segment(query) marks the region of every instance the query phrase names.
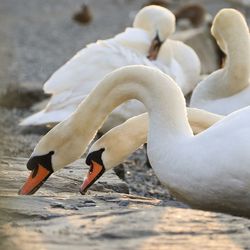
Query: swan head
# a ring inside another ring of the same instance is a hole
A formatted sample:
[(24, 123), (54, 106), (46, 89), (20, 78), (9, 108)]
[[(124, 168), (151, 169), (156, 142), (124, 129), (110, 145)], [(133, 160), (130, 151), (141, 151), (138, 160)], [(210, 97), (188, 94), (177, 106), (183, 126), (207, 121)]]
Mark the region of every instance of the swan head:
[(93, 151), (89, 153), (86, 159), (86, 164), (90, 166), (89, 172), (84, 180), (84, 181), (79, 190), (81, 194), (85, 194), (91, 185), (95, 183), (95, 181), (99, 179), (107, 169), (106, 170), (105, 164), (103, 161), (103, 154), (105, 150), (105, 148), (100, 148), (100, 149)]
[(145, 30), (149, 35), (149, 37), (152, 42), (150, 47), (149, 52), (148, 58), (153, 60), (156, 59), (159, 49), (162, 44), (175, 30), (175, 17), (173, 13), (167, 9), (159, 6), (154, 5), (150, 5), (150, 6), (145, 7), (138, 12), (134, 20), (133, 27), (138, 28)]
[[(89, 152), (86, 158), (86, 163), (90, 168), (80, 188), (80, 193), (85, 194), (88, 189), (93, 184), (107, 171), (111, 169), (116, 166), (122, 162), (134, 151), (138, 148), (138, 145), (133, 145), (134, 141), (127, 138), (131, 137), (128, 131), (126, 131), (129, 127), (123, 128), (122, 125), (112, 129), (104, 135), (99, 139), (90, 147)], [(126, 133), (122, 133), (124, 128)], [(114, 139), (116, 145), (114, 147)], [(139, 141), (136, 138), (135, 141)], [(133, 126), (131, 129), (135, 128)]]
[(229, 39), (230, 38), (234, 36), (238, 36), (237, 33), (238, 30), (244, 28), (248, 34), (248, 28), (244, 18), (242, 14), (238, 11), (237, 10), (228, 8), (229, 9), (223, 9), (218, 12), (213, 21), (211, 29), (211, 33), (215, 38), (219, 46), (224, 53), (226, 53), (227, 52), (226, 43)]
[(108, 170), (114, 167), (120, 162), (122, 157), (119, 153), (120, 152), (115, 152), (116, 150), (113, 144), (114, 142), (112, 143), (107, 140), (103, 141), (98, 141), (94, 143), (89, 152), (86, 158), (86, 164), (90, 167), (85, 179), (84, 179), (83, 183), (80, 188), (80, 192), (81, 194), (85, 194), (88, 189)]
[(29, 159), (27, 163), (27, 167), (31, 172), (31, 173), (26, 182), (23, 186), (19, 191), (18, 194), (25, 195), (29, 195), (33, 194), (38, 190), (54, 171), (52, 167), (52, 163), (51, 160), (52, 156), (54, 153), (54, 151), (51, 151), (46, 154), (34, 156)]
[(81, 194), (85, 194), (90, 187), (107, 171), (112, 168), (116, 166), (121, 162), (128, 156), (126, 155), (122, 156), (120, 152), (124, 152), (124, 149), (121, 149), (121, 147), (120, 143), (118, 143), (119, 147), (114, 147), (114, 140), (115, 134), (113, 133), (109, 135), (111, 136), (105, 136), (105, 135), (94, 143), (90, 149), (88, 154), (86, 158), (86, 164), (90, 167), (88, 172), (80, 188), (80, 192)]
[[(27, 169), (31, 171), (31, 172), (25, 183), (21, 188), (18, 193), (21, 195), (29, 195), (33, 194), (43, 185), (50, 175), (72, 162), (76, 159), (79, 159), (83, 152), (85, 138), (79, 138), (76, 130), (69, 129), (69, 124), (66, 120), (56, 126), (51, 130), (39, 141), (29, 159), (27, 163)], [(87, 137), (86, 142), (89, 141)]]

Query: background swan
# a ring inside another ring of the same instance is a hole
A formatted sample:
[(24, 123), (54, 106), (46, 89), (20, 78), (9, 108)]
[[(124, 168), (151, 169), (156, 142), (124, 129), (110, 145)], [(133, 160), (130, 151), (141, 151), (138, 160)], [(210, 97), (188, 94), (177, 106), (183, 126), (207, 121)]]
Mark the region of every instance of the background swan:
[(220, 47), (226, 55), (226, 59), (224, 67), (216, 71), (211, 74), (197, 85), (193, 92), (190, 103), (190, 107), (195, 107), (207, 110), (216, 113), (225, 115), (250, 104), (250, 88), (249, 84), (250, 70), (250, 40), (248, 27), (246, 22), (241, 13), (233, 9), (223, 9), (216, 15), (212, 26), (211, 31), (217, 42)]
[[(22, 121), (20, 125), (36, 125), (60, 122), (66, 118), (75, 110), (78, 105), (90, 92), (106, 74), (117, 68), (128, 65), (140, 64), (155, 67), (157, 67), (175, 79), (180, 85), (185, 95), (189, 93), (195, 86), (198, 81), (200, 70), (200, 62), (195, 52), (189, 46), (177, 41), (168, 40), (164, 42), (175, 29), (175, 16), (168, 10), (158, 6), (148, 6), (139, 11), (135, 18), (133, 28), (127, 28), (126, 31), (110, 39), (91, 44), (79, 52), (70, 60), (52, 75), (48, 81), (44, 84), (44, 91), (52, 96), (46, 108)], [(105, 131), (116, 125), (121, 123), (132, 116), (137, 115), (145, 111), (145, 108), (139, 102), (131, 101), (123, 105), (113, 112), (103, 129)], [(157, 60), (155, 60), (159, 52)], [(191, 65), (190, 60), (193, 62)]]
[[(229, 115), (199, 135), (194, 136), (188, 122), (185, 99), (180, 89), (172, 79), (157, 69), (143, 66), (128, 66), (117, 70), (106, 76), (103, 80), (79, 106), (72, 116), (56, 126), (45, 136), (38, 143), (27, 165), (33, 172), (27, 182), (20, 191), (21, 195), (31, 192), (29, 182), (36, 189), (52, 172), (72, 162), (80, 157), (108, 115), (117, 106), (130, 99), (136, 99), (144, 103), (149, 114), (148, 155), (150, 162), (158, 177), (168, 190), (180, 200), (196, 208), (230, 213), (250, 217), (250, 187), (249, 183), (250, 175), (250, 156), (248, 150), (250, 146), (250, 141), (248, 135), (250, 131), (250, 107), (240, 110)], [(97, 179), (104, 170), (102, 155), (106, 151), (102, 149), (97, 155), (98, 161), (88, 159), (87, 163), (91, 165), (92, 172)], [(100, 106), (96, 100), (106, 97)]]

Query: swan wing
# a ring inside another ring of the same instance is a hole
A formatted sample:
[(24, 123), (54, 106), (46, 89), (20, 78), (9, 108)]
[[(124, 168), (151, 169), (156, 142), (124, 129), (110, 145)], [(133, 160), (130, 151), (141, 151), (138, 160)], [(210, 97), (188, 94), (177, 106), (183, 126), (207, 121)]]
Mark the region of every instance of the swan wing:
[[(93, 62), (98, 70), (102, 70), (102, 68), (108, 68), (110, 64), (117, 65), (117, 60), (113, 63), (109, 61), (114, 60), (113, 56), (114, 50), (118, 50), (119, 44), (121, 49), (123, 47), (130, 49), (135, 52), (143, 55), (147, 55), (148, 49), (150, 45), (150, 40), (147, 32), (141, 29), (135, 28), (127, 28), (125, 31), (117, 35), (113, 38), (106, 40), (99, 40), (95, 43), (91, 43), (81, 50), (72, 58), (56, 71), (48, 80), (44, 85), (44, 92), (50, 94), (54, 94), (63, 91), (67, 89), (72, 89), (78, 85), (87, 84), (81, 81), (83, 77), (90, 68), (94, 68), (91, 65)], [(101, 59), (107, 56), (105, 62)], [(99, 56), (101, 58), (97, 64)], [(91, 70), (90, 74), (93, 72)]]
[[(144, 56), (129, 49), (119, 44), (113, 40), (107, 41), (100, 41), (96, 44), (89, 45), (84, 51), (81, 51), (67, 63), (56, 72), (46, 83), (44, 87), (45, 92), (52, 94), (52, 96), (45, 110), (43, 110), (39, 117), (34, 115), (32, 119), (26, 118), (20, 125), (34, 125), (50, 123), (61, 121), (68, 117), (69, 114), (73, 112), (78, 105), (92, 90), (101, 80), (105, 75), (118, 68), (128, 65), (145, 65), (155, 67), (155, 65)], [(53, 110), (53, 116), (49, 115), (46, 119), (43, 119), (43, 115), (52, 112)], [(56, 111), (60, 109), (60, 114), (58, 118), (56, 112)], [(66, 110), (65, 112), (61, 112), (61, 111)]]

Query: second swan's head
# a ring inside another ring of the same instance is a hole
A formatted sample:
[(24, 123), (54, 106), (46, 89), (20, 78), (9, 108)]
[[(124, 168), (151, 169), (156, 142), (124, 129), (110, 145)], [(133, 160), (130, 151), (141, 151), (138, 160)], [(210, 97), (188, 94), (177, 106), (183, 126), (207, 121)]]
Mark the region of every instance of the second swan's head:
[(83, 195), (88, 189), (95, 181), (101, 177), (104, 172), (116, 166), (121, 163), (128, 158), (128, 156), (138, 149), (142, 145), (147, 141), (148, 121), (148, 115), (145, 113), (129, 119), (125, 122), (119, 126), (115, 127), (109, 131), (94, 143), (89, 150), (88, 155), (86, 159), (86, 164), (90, 166), (89, 171), (81, 187), (80, 186), (80, 191)]
[(175, 17), (173, 13), (167, 9), (159, 6), (151, 5), (146, 7), (145, 7), (138, 12), (134, 20), (133, 27), (138, 28), (145, 30), (149, 35), (150, 40), (152, 41), (151, 46), (149, 50), (149, 56), (148, 54), (149, 59), (156, 59), (157, 55), (162, 44), (175, 30)]
[[(89, 170), (80, 188), (80, 192), (81, 194), (85, 194), (88, 189), (108, 170), (118, 165), (116, 162), (119, 163), (123, 161), (119, 158), (123, 158), (116, 149), (116, 148), (113, 144), (114, 142), (109, 141), (109, 137), (104, 137), (107, 138), (107, 142), (106, 140), (96, 141), (98, 142), (94, 143), (89, 152), (89, 153), (86, 158), (86, 163), (89, 167)], [(117, 157), (118, 161), (115, 161)], [(125, 157), (124, 157), (125, 160), (127, 158)]]

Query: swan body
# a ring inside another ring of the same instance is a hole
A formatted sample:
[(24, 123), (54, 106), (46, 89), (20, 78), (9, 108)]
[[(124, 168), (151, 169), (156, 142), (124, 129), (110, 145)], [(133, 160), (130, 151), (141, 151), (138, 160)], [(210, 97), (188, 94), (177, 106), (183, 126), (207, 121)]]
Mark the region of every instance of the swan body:
[(227, 55), (224, 68), (218, 70), (209, 75), (209, 76), (200, 82), (194, 90), (190, 102), (190, 106), (208, 110), (208, 111), (224, 115), (228, 114), (236, 110), (244, 107), (250, 105), (250, 86), (249, 82), (250, 72), (250, 40), (248, 27), (244, 18), (238, 11), (231, 9), (223, 9), (216, 15), (212, 26), (211, 31), (221, 49)]
[[(148, 155), (150, 162), (161, 182), (180, 200), (195, 208), (224, 212), (250, 217), (250, 155), (248, 151), (250, 144), (249, 136), (250, 132), (250, 108), (245, 108), (235, 112), (222, 119), (211, 127), (199, 134), (194, 136), (190, 126), (188, 122), (185, 99), (181, 90), (171, 78), (157, 69), (144, 66), (126, 66), (107, 75), (102, 81), (78, 107), (76, 111), (67, 119), (56, 126), (42, 138), (35, 148), (27, 165), (28, 169), (34, 170), (28, 180), (20, 190), (20, 194), (28, 194), (41, 185), (41, 174), (46, 179), (48, 175), (79, 158), (83, 153), (108, 115), (116, 107), (127, 100), (136, 99), (142, 102), (145, 106), (149, 115), (148, 146)], [(102, 149), (96, 153), (92, 159), (88, 157), (86, 161), (92, 168), (81, 190), (87, 187), (101, 175), (105, 169), (104, 155), (106, 149)], [(96, 101), (103, 99), (101, 105)]]
[[(188, 46), (180, 42), (167, 39), (175, 30), (175, 16), (168, 10), (158, 6), (148, 6), (139, 11), (135, 18), (133, 28), (128, 28), (122, 33), (117, 35), (113, 38), (106, 40), (100, 40), (89, 45), (80, 51), (70, 60), (55, 72), (44, 85), (44, 92), (53, 95), (45, 109), (23, 120), (20, 125), (39, 125), (44, 124), (57, 123), (67, 118), (76, 108), (80, 103), (96, 86), (103, 77), (107, 74), (118, 68), (128, 65), (144, 65), (158, 68), (176, 80), (185, 94), (193, 90), (198, 81), (200, 72), (200, 62), (195, 52)], [(119, 124), (132, 116), (145, 112), (145, 108), (137, 101), (129, 101), (113, 112), (105, 125), (102, 129), (105, 131)], [(157, 45), (159, 49), (153, 49)]]

